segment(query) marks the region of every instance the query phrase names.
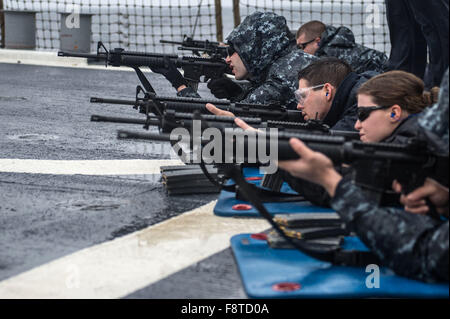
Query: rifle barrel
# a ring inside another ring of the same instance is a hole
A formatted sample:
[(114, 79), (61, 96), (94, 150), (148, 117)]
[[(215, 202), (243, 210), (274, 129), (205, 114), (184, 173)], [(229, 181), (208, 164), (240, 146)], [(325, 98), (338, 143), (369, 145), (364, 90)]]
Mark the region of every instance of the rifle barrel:
[(91, 117), (91, 121), (96, 122), (120, 123), (123, 124), (139, 124), (143, 125), (147, 124), (151, 126), (158, 126), (160, 123), (158, 119), (154, 119), (152, 118), (148, 120), (148, 121), (144, 119), (130, 118), (126, 118), (112, 117), (97, 115), (92, 115)]
[(118, 139), (140, 139), (144, 140), (161, 141), (171, 141), (170, 138), (170, 134), (164, 133), (142, 133), (119, 130), (118, 133)]
[(98, 55), (97, 53), (83, 53), (73, 52), (63, 51), (59, 51), (58, 54), (58, 56), (63, 57), (75, 57), (93, 59), (106, 59), (106, 55), (102, 54)]
[(183, 42), (174, 41), (164, 40), (160, 40), (160, 43), (167, 44), (182, 45), (183, 45)]
[(97, 103), (104, 104), (102, 103), (109, 104), (130, 105), (136, 105), (138, 101), (138, 105), (139, 103), (139, 101), (134, 100), (130, 100), (112, 99), (108, 99), (95, 97), (91, 97), (90, 99), (90, 103)]

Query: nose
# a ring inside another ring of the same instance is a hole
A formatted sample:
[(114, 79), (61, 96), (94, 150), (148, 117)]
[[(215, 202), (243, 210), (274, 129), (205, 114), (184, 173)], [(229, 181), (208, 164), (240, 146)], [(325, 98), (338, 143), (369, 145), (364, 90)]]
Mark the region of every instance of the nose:
[(230, 64), (231, 62), (231, 57), (229, 56), (227, 56), (225, 60), (227, 64)]
[(356, 130), (360, 131), (362, 127), (361, 125), (361, 121), (358, 119), (355, 124), (354, 126)]
[(302, 104), (299, 102), (298, 101), (297, 108), (299, 110), (303, 110), (304, 107), (303, 104)]

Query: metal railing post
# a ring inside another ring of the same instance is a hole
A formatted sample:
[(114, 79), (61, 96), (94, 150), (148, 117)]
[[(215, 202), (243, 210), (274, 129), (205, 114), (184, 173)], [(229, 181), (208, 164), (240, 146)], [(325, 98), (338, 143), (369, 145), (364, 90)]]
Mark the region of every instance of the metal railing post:
[(0, 24), (1, 38), (0, 47), (3, 48), (5, 47), (5, 29), (4, 14), (3, 9), (4, 11), (4, 5), (3, 0), (0, 0)]
[(215, 0), (215, 13), (216, 27), (217, 41), (219, 42), (223, 42), (223, 30), (222, 13), (222, 9), (221, 0)]
[(234, 22), (234, 26), (237, 27), (241, 22), (240, 10), (239, 3), (241, 1), (237, 0), (233, 0), (233, 8)]

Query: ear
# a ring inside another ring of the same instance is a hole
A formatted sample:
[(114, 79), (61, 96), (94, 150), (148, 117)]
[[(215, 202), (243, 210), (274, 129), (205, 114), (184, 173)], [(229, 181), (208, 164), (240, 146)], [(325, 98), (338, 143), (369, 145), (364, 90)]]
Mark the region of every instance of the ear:
[(403, 114), (402, 109), (399, 105), (393, 105), (390, 110), (390, 114), (389, 115), (391, 122), (397, 122), (401, 119)]
[(327, 101), (329, 102), (333, 99), (334, 95), (334, 86), (329, 83), (326, 83), (323, 88), (324, 94)]
[(314, 43), (317, 47), (318, 48), (319, 48), (321, 39), (320, 37), (317, 37), (314, 42)]

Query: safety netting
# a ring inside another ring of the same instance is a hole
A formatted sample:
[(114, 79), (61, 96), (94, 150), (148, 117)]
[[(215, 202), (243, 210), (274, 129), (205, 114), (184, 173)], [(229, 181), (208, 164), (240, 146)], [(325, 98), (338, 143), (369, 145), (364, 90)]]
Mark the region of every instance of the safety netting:
[(182, 40), (184, 34), (197, 38), (212, 39), (217, 39), (215, 4), (215, 0), (153, 0), (149, 1), (139, 0), (56, 0), (3, 0), (5, 10), (30, 11), (36, 11), (36, 48), (42, 50), (54, 50), (60, 48), (60, 35), (61, 23), (65, 23), (61, 18), (62, 14), (70, 14), (91, 15), (91, 49), (95, 51), (97, 42), (102, 41), (108, 48), (120, 47), (130, 50), (167, 52), (173, 52), (177, 49), (172, 45), (164, 45), (160, 44), (161, 39), (176, 41)]
[(337, 26), (345, 26), (351, 29), (355, 36), (356, 42), (386, 53), (390, 53), (390, 48), (389, 31), (386, 16), (386, 10), (384, 0), (315, 0), (311, 1), (295, 0), (239, 0), (239, 8), (241, 20), (253, 12), (258, 11), (272, 11), (285, 17), (289, 26), (294, 33), (301, 25), (312, 20), (319, 20), (326, 24)]
[(220, 0), (72, 0), (0, 0), (6, 10), (36, 11), (36, 48), (40, 50), (58, 50), (60, 46), (61, 13), (75, 13), (91, 15), (91, 49), (95, 50), (97, 41), (102, 41), (109, 47), (120, 47), (130, 50), (165, 52), (176, 52), (178, 47), (171, 45), (161, 45), (160, 39), (180, 41), (185, 34), (195, 39), (222, 40), (236, 24), (254, 11), (271, 11), (285, 16), (293, 33), (303, 24), (312, 20), (318, 20), (336, 26), (344, 25), (352, 30), (358, 43), (388, 53), (390, 49), (389, 34), (386, 19), (385, 5), (383, 0)]

